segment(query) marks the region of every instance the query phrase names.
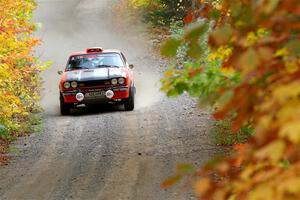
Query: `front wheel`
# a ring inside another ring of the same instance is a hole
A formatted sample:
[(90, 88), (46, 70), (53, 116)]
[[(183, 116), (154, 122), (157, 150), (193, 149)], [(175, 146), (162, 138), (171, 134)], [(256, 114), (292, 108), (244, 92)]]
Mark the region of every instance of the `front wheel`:
[(134, 88), (133, 90), (131, 87), (130, 92), (129, 98), (125, 99), (124, 101), (124, 105), (125, 111), (133, 111), (134, 109)]
[(69, 103), (65, 103), (62, 95), (60, 95), (60, 109), (61, 115), (68, 115), (70, 114), (71, 104)]

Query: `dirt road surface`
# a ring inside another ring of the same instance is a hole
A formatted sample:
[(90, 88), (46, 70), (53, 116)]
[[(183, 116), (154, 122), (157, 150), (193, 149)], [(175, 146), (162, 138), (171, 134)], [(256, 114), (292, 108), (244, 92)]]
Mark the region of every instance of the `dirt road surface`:
[[(194, 102), (185, 97), (181, 97), (177, 99), (167, 99), (159, 90), (159, 79), (161, 75), (162, 63), (150, 53), (150, 46), (146, 39), (140, 31), (140, 27), (133, 25), (127, 28), (119, 29), (114, 24), (112, 6), (119, 1), (113, 0), (39, 0), (35, 20), (43, 25), (37, 34), (44, 41), (37, 53), (44, 60), (50, 60), (54, 62), (52, 68), (43, 72), (44, 86), (42, 105), (45, 111), (43, 115), (45, 120), (44, 131), (17, 141), (11, 151), (12, 159), (9, 165), (0, 168), (0, 200), (45, 200), (76, 199), (91, 200), (95, 199), (104, 200), (159, 200), (194, 199), (190, 192), (182, 193), (181, 189), (162, 190), (158, 187), (162, 181), (172, 174), (177, 163), (192, 163), (199, 166), (209, 159), (215, 152), (215, 146), (211, 144), (208, 137), (209, 115), (196, 109)], [(135, 111), (131, 112), (122, 111), (119, 107), (101, 108), (96, 108), (91, 111), (85, 110), (76, 111), (72, 116), (59, 116), (58, 79), (57, 70), (62, 69), (70, 52), (82, 50), (91, 46), (101, 46), (105, 48), (114, 48), (122, 50), (128, 58), (129, 62), (135, 65), (134, 71), (136, 80), (137, 94)]]

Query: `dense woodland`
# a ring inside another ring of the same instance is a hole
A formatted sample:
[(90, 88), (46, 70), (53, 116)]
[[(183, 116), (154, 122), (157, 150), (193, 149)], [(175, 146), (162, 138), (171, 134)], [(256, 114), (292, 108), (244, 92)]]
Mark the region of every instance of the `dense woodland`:
[(215, 126), (212, 130), (217, 142), (224, 145), (233, 145), (229, 156), (222, 156), (213, 160), (195, 172), (191, 165), (178, 166), (178, 173), (162, 184), (162, 188), (168, 188), (185, 177), (192, 178), (192, 185), (197, 195), (203, 199), (229, 200), (242, 199), (281, 199), (296, 200), (300, 198), (300, 154), (299, 150), (300, 138), (299, 114), (300, 110), (299, 68), (300, 40), (299, 36), (300, 26), (300, 2), (296, 0), (264, 0), (260, 1), (246, 0), (212, 0), (188, 1), (180, 0), (176, 1), (158, 0), (154, 1), (140, 0), (128, 0), (133, 9), (142, 10), (142, 18), (144, 22), (149, 23), (154, 27), (168, 27), (171, 36), (161, 48), (162, 55), (171, 59), (173, 64), (168, 67), (162, 82), (162, 89), (169, 96), (177, 96), (186, 91), (193, 97), (198, 98), (199, 106), (213, 109), (213, 116), (217, 121)]

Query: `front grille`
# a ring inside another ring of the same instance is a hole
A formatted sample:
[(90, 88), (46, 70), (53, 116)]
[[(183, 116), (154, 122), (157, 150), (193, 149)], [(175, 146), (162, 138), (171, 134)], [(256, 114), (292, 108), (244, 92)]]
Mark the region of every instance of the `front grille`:
[(98, 80), (94, 81), (90, 81), (80, 82), (78, 83), (79, 87), (95, 87), (108, 86), (110, 85), (110, 81), (106, 80)]

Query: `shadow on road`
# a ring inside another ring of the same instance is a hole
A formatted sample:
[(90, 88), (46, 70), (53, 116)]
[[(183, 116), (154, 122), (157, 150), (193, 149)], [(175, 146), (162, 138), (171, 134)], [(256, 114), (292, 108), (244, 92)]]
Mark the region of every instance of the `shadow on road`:
[(80, 107), (71, 109), (70, 117), (71, 116), (76, 116), (91, 115), (95, 115), (109, 113), (120, 112), (124, 112), (124, 108), (122, 105), (118, 105), (109, 104), (105, 105), (97, 105), (85, 107)]

